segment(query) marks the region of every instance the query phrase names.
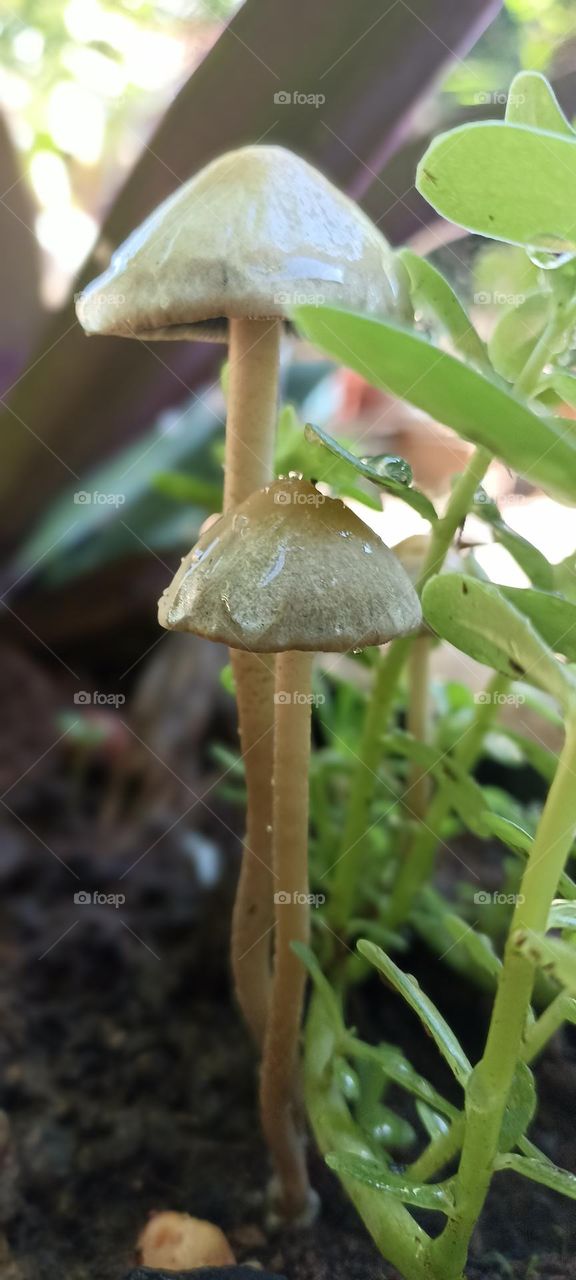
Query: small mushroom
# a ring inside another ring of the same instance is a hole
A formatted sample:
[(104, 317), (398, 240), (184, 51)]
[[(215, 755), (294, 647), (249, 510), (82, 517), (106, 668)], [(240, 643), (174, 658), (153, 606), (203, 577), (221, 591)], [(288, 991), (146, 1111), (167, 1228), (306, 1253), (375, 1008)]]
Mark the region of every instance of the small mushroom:
[[(151, 340), (202, 339), (229, 342), (229, 385), (226, 439), (224, 509), (230, 510), (272, 479), (277, 404), (280, 337), (283, 323), (295, 303), (329, 303), (369, 313), (404, 313), (407, 305), (402, 272), (383, 236), (361, 210), (304, 160), (279, 146), (247, 146), (215, 159), (162, 203), (114, 254), (109, 269), (82, 291), (76, 307), (85, 332)], [(233, 924), (232, 960), (239, 1003), (258, 1044), (263, 1040), (268, 1007), (270, 963), (268, 931), (272, 916), (270, 865), (273, 664), (264, 657), (241, 653), (232, 656), (236, 684), (241, 742), (245, 765), (248, 802), (246, 842)]]
[(276, 932), (273, 980), (261, 1078), (261, 1114), (280, 1189), (280, 1210), (284, 1217), (294, 1219), (306, 1214), (309, 1192), (303, 1144), (297, 1121), (297, 1053), (305, 980), (303, 968), (291, 948), (292, 941), (308, 942), (310, 908), (308, 892), (307, 849), (312, 660), (315, 651), (338, 652), (378, 644), (418, 629), (422, 618), (417, 593), (394, 555), (370, 529), (339, 500), (323, 496), (312, 484), (296, 478), (278, 481), (255, 494), (209, 529), (186, 559), (160, 601), (159, 620), (163, 626), (195, 633), (255, 653), (276, 653), (273, 839)]

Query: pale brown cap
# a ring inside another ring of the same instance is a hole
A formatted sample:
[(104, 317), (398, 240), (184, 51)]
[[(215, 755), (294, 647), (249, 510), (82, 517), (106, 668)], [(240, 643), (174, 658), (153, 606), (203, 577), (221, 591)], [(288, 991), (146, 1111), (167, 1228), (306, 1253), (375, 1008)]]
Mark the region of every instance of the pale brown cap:
[(378, 644), (420, 628), (421, 612), (418, 596), (398, 560), (375, 533), (338, 499), (323, 496), (312, 484), (300, 479), (281, 479), (251, 495), (235, 512), (227, 513), (205, 533), (184, 561), (159, 603), (159, 622), (166, 629), (187, 631), (238, 648), (256, 652), (311, 651), (338, 652)]
[(87, 333), (156, 339), (202, 338), (226, 340), (228, 318), (284, 318), (293, 306), (302, 303), (337, 305), (371, 314), (405, 313), (406, 303), (402, 273), (386, 240), (363, 212), (308, 163), (284, 148), (273, 146), (248, 146), (217, 158), (163, 202), (115, 253), (110, 268), (84, 289), (77, 300), (77, 315)]
[[(401, 563), (411, 581), (417, 583), (424, 566), (430, 543), (430, 537), (426, 534), (414, 534), (395, 544), (392, 550)], [(440, 572), (462, 572), (462, 562), (458, 552), (451, 546), (444, 559)]]

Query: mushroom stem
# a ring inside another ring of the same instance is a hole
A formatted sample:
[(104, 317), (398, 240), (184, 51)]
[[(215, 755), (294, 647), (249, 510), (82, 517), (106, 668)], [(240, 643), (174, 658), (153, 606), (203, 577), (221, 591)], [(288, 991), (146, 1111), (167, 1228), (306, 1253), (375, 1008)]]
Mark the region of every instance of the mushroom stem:
[(229, 375), (224, 492), (224, 512), (239, 505), (255, 490), (263, 487), (273, 479), (273, 466), (278, 390), (281, 320), (231, 319), (230, 324), (229, 347)]
[[(236, 993), (243, 1015), (259, 1048), (263, 1044), (270, 988), (270, 932), (273, 924), (271, 850), (272, 797), (273, 659), (232, 649), (231, 656), (236, 685), (241, 746), (245, 766), (247, 794), (247, 828), (232, 926), (231, 961)], [(229, 343), (229, 381), (224, 498), (224, 511), (231, 510), (272, 479), (277, 409), (281, 320), (231, 319)]]
[(260, 1101), (263, 1127), (279, 1183), (281, 1212), (284, 1217), (293, 1218), (303, 1213), (309, 1203), (309, 1188), (303, 1140), (298, 1123), (298, 1048), (305, 984), (305, 971), (290, 946), (293, 941), (308, 942), (310, 928), (308, 890), (308, 829), (312, 654), (291, 651), (277, 655), (276, 666), (273, 834), (276, 922), (273, 976), (268, 1024), (262, 1068)]
[(235, 988), (242, 1013), (259, 1049), (263, 1046), (267, 1020), (271, 979), (271, 933), (273, 925), (272, 877), (272, 756), (274, 657), (229, 650), (236, 684), (239, 728), (248, 797), (246, 834), (243, 846), (242, 863), (232, 919), (231, 957)]

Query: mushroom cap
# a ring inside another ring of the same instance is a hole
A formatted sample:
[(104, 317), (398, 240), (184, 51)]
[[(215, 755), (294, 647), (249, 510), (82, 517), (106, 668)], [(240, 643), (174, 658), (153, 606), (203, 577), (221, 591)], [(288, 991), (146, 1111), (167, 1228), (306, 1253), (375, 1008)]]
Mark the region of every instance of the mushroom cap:
[(312, 166), (288, 150), (274, 146), (246, 146), (215, 159), (162, 203), (117, 250), (107, 271), (85, 288), (77, 300), (77, 316), (87, 333), (156, 339), (204, 338), (226, 340), (229, 318), (282, 318), (298, 302), (325, 303), (380, 314), (405, 311), (406, 301), (402, 274), (384, 237), (366, 215)]
[(335, 652), (379, 644), (418, 629), (422, 619), (419, 598), (398, 560), (375, 533), (339, 500), (325, 496), (306, 480), (281, 479), (253, 494), (233, 512), (227, 513), (205, 533), (186, 558), (159, 603), (159, 622), (168, 629), (188, 631), (235, 648), (271, 653), (291, 650)]
[[(401, 563), (410, 580), (414, 583), (418, 582), (424, 566), (430, 543), (430, 537), (426, 534), (415, 534), (407, 537), (395, 545), (392, 549), (395, 555)], [(444, 559), (440, 572), (462, 572), (462, 562), (458, 552), (451, 546)]]

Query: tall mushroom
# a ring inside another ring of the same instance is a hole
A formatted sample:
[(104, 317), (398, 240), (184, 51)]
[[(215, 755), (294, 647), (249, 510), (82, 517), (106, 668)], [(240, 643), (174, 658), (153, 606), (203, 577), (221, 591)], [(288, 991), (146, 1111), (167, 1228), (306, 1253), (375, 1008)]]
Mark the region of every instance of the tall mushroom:
[[(82, 292), (77, 305), (79, 319), (88, 334), (103, 334), (151, 340), (200, 339), (229, 342), (229, 389), (226, 440), (224, 509), (229, 511), (272, 478), (278, 387), (279, 349), (282, 323), (294, 303), (327, 303), (371, 313), (403, 313), (406, 306), (402, 275), (384, 238), (367, 217), (308, 163), (280, 146), (249, 146), (218, 157), (168, 198), (116, 252), (108, 270)], [(270, 974), (269, 931), (272, 918), (270, 867), (271, 793), (272, 665), (264, 655), (237, 653), (233, 658), (248, 798), (247, 832), (233, 927), (232, 962), (239, 1003), (258, 1043), (263, 1041), (267, 1012)]]
[(308, 941), (310, 908), (308, 894), (308, 773), (310, 746), (311, 676), (314, 651), (339, 652), (384, 642), (417, 629), (422, 619), (418, 598), (400, 563), (378, 537), (339, 500), (326, 497), (305, 480), (280, 480), (250, 496), (242, 505), (210, 528), (184, 562), (159, 603), (159, 620), (164, 627), (189, 631), (249, 652), (276, 654), (273, 838), (276, 930), (273, 979), (261, 1079), (262, 1122), (279, 1182), (279, 1207), (283, 1217), (296, 1218), (307, 1211), (308, 1183), (303, 1144), (297, 1120), (297, 1051), (305, 981), (304, 970), (291, 949), (292, 941)]

